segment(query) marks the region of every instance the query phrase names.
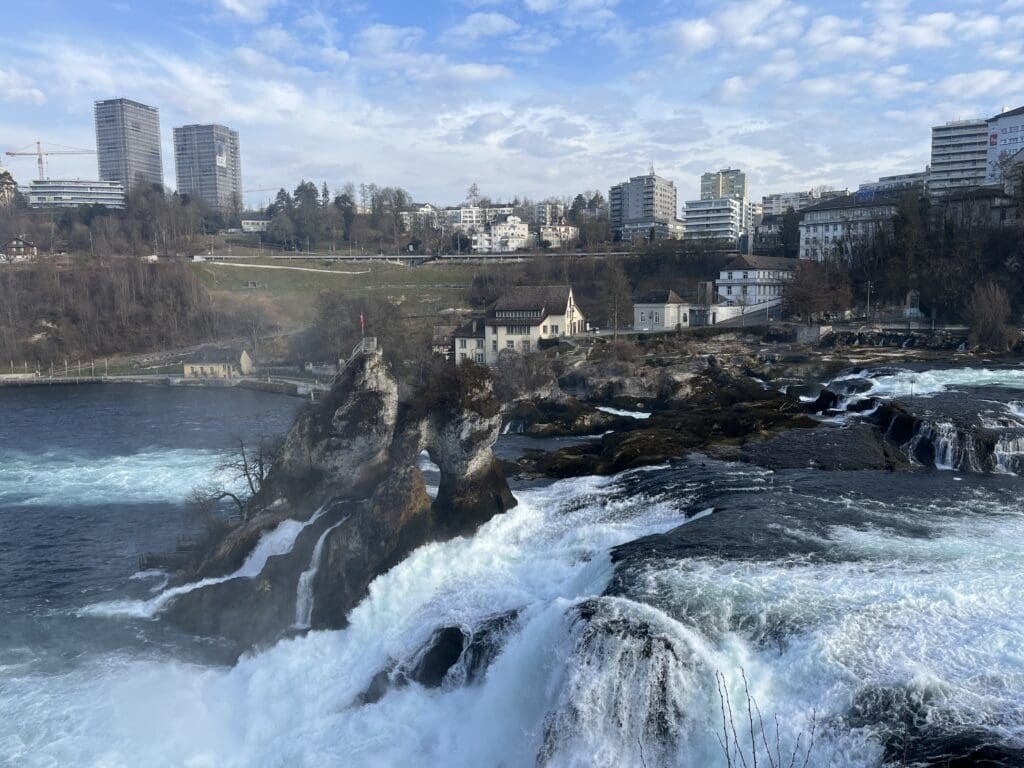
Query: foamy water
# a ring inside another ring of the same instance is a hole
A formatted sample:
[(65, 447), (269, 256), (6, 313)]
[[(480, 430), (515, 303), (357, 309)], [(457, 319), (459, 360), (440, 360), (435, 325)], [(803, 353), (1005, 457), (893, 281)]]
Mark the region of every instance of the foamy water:
[(231, 486), (237, 481), (217, 469), (227, 456), (223, 453), (210, 450), (147, 450), (131, 455), (101, 456), (84, 456), (65, 452), (40, 455), (7, 450), (0, 454), (0, 504), (7, 506), (39, 507), (64, 505), (70, 501), (82, 505), (183, 502), (195, 486), (208, 482)]

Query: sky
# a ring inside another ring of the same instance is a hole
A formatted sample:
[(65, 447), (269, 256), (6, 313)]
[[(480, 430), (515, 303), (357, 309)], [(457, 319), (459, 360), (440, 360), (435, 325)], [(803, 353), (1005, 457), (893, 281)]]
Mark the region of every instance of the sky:
[[(174, 187), (172, 127), (189, 123), (221, 122), (240, 132), (244, 188), (293, 188), (302, 178), (337, 189), (346, 182), (402, 186), (419, 202), (457, 204), (473, 182), (490, 198), (571, 196), (584, 189), (602, 189), (650, 168), (677, 183), (680, 201), (699, 197), (699, 174), (728, 166), (747, 170), (752, 197), (822, 185), (851, 188), (884, 175), (922, 170), (929, 157), (930, 127), (950, 120), (983, 117), (1024, 104), (1024, 0), (868, 0), (862, 1), (724, 0), (687, 2), (607, 0), (376, 0), (117, 0), (3, 0), (4, 22), (0, 30), (0, 150), (19, 150), (34, 142), (94, 149), (93, 100), (125, 96), (160, 108), (166, 182)], [(96, 178), (95, 158), (63, 155), (49, 161), (50, 178)], [(1, 158), (22, 184), (36, 175), (33, 158)], [(273, 192), (251, 191), (245, 197), (251, 205), (270, 199)]]

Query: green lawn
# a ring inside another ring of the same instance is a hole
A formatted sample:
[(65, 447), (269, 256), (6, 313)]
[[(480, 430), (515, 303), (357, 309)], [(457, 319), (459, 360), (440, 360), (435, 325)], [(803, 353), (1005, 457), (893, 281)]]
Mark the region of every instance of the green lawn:
[[(472, 279), (477, 266), (464, 264), (428, 264), (415, 266), (380, 263), (325, 262), (321, 260), (290, 260), (286, 262), (269, 259), (233, 262), (229, 266), (201, 262), (193, 263), (192, 268), (203, 283), (214, 294), (267, 296), (299, 318), (312, 306), (312, 299), (322, 290), (342, 290), (355, 296), (380, 297), (402, 304), (408, 314), (430, 314), (449, 307), (465, 306), (464, 294)], [(260, 266), (276, 267), (269, 270)]]

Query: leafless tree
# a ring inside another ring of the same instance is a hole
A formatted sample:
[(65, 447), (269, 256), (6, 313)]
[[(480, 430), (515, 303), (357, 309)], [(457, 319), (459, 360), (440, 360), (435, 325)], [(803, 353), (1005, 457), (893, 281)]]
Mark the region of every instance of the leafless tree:
[(283, 441), (279, 438), (260, 437), (253, 445), (238, 437), (236, 450), (217, 466), (217, 474), (221, 479), (221, 483), (208, 483), (193, 490), (189, 498), (190, 504), (206, 527), (211, 528), (223, 523), (218, 513), (224, 503), (229, 502), (243, 519), (253, 515), (252, 502), (258, 495), (281, 448)]
[(965, 317), (971, 329), (971, 338), (972, 342), (997, 352), (1004, 352), (1014, 345), (1019, 333), (1009, 322), (1011, 315), (1011, 306), (1008, 293), (992, 279), (975, 286), (968, 299), (965, 309)]

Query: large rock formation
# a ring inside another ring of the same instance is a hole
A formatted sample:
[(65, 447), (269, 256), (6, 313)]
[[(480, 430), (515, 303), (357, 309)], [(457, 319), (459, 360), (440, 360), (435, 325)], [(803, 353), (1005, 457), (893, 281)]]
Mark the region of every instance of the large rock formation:
[[(231, 575), (266, 533), (286, 520), (308, 521), (287, 553), (271, 556), (258, 576), (241, 576), (199, 588), (175, 598), (164, 615), (189, 631), (230, 637), (245, 643), (269, 642), (293, 625), (321, 628), (343, 627), (348, 613), (366, 593), (370, 582), (423, 543), (465, 534), (516, 504), (501, 468), (491, 450), (500, 432), (501, 418), (488, 371), (468, 364), (448, 371), (408, 402), (399, 402), (397, 383), (378, 352), (353, 361), (324, 400), (298, 416), (259, 495), (253, 500), (249, 522), (231, 531), (184, 575), (186, 581)], [(425, 450), (442, 474), (436, 500), (429, 499), (417, 461)]]

